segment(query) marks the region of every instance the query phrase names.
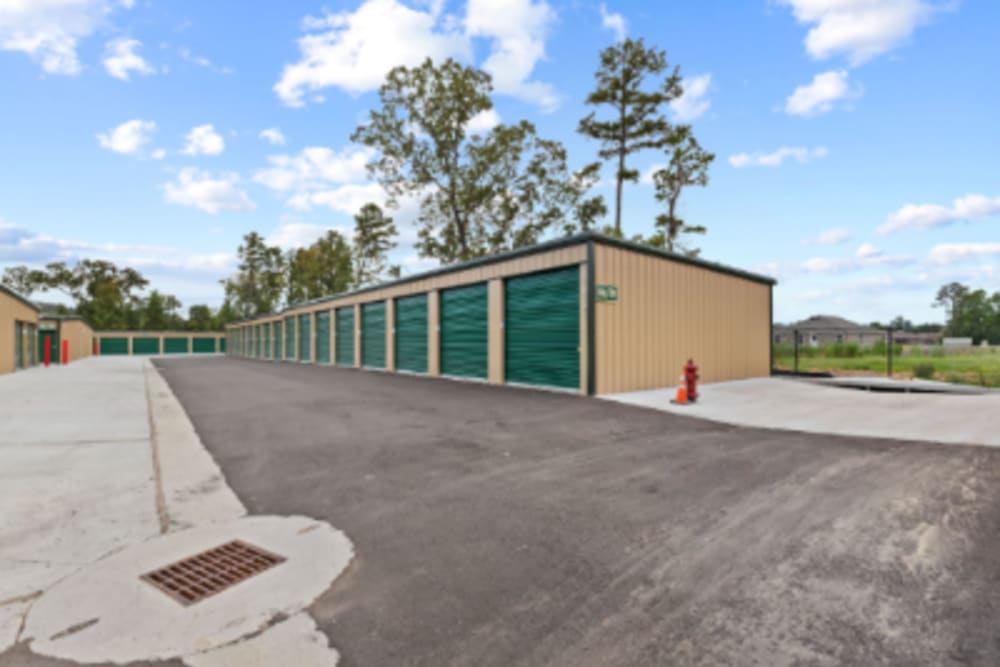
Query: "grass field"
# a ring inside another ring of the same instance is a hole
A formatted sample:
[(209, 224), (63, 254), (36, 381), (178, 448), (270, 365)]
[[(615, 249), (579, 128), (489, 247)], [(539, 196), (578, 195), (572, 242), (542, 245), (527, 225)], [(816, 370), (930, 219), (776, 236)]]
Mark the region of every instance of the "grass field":
[[(893, 376), (903, 378), (916, 376), (939, 381), (990, 387), (1000, 387), (1000, 349), (946, 350), (942, 348), (931, 348), (927, 350), (918, 346), (896, 349), (893, 360)], [(874, 348), (862, 348), (846, 345), (835, 345), (819, 348), (800, 346), (799, 371), (829, 371), (836, 375), (885, 375), (887, 370), (887, 358), (885, 345)], [(792, 345), (775, 345), (774, 350), (774, 368), (782, 370), (794, 370), (794, 351)]]

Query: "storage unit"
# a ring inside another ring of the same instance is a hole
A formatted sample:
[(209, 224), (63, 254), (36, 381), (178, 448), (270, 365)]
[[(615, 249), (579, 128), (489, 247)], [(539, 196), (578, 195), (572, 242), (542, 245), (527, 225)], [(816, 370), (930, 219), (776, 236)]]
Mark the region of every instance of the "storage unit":
[(129, 338), (122, 336), (101, 336), (100, 340), (99, 349), (101, 356), (106, 356), (129, 355)]
[(488, 291), (486, 282), (467, 286), (443, 290), (440, 297), (440, 371), (442, 375), (486, 379), (488, 371)]
[(163, 344), (165, 354), (185, 354), (190, 352), (187, 337), (164, 337)]
[(316, 362), (320, 364), (330, 364), (330, 337), (331, 333), (330, 324), (330, 311), (321, 311), (316, 314)]
[(311, 315), (301, 315), (299, 318), (299, 352), (298, 357), (299, 361), (310, 362), (312, 353), (311, 346)]
[(397, 370), (425, 374), (428, 370), (428, 297), (425, 293), (414, 296), (399, 298), (395, 301), (394, 321), (395, 329), (395, 365)]
[(43, 322), (39, 324), (38, 337), (39, 363), (42, 364), (45, 360), (45, 351), (47, 347), (49, 351), (50, 364), (59, 364), (61, 359), (60, 333), (57, 325), (47, 322)]
[(135, 336), (132, 342), (134, 355), (156, 355), (161, 354), (160, 341), (160, 337), (145, 337)]
[(505, 282), (504, 345), (505, 373), (506, 382), (530, 384), (579, 389), (580, 383), (580, 280), (578, 266), (511, 278)]
[(23, 322), (15, 322), (14, 347), (14, 355), (15, 363), (14, 367), (19, 370), (25, 368), (25, 361), (24, 339), (25, 339), (24, 326)]
[(336, 333), (335, 337), (336, 347), (335, 361), (338, 366), (354, 366), (355, 359), (354, 346), (354, 308), (350, 307), (338, 308), (335, 312), (335, 319)]
[(225, 354), (228, 348), (227, 339), (223, 337), (218, 339), (219, 347), (219, 352)]
[(274, 359), (280, 361), (283, 357), (283, 339), (282, 335), (284, 326), (282, 321), (273, 322), (274, 330)]
[(370, 368), (386, 368), (386, 313), (385, 302), (365, 303), (361, 309), (362, 320), (361, 325), (361, 342), (362, 366)]
[(262, 351), (261, 358), (269, 361), (272, 357), (271, 330), (270, 324), (264, 324), (261, 326), (262, 346)]
[(198, 354), (214, 354), (216, 350), (215, 338), (195, 337), (192, 340), (192, 352)]
[(285, 349), (284, 360), (295, 360), (296, 356), (296, 336), (295, 317), (289, 317), (285, 319)]
[[(331, 353), (336, 364), (486, 380), (493, 384), (525, 384), (597, 395), (674, 386), (688, 358), (695, 359), (704, 383), (766, 376), (770, 374), (772, 278), (589, 232), (424, 273), (291, 307), (284, 312), (229, 326), (238, 331), (279, 316), (292, 328), (296, 318), (317, 317), (318, 340), (304, 336), (302, 347), (314, 349), (319, 360)], [(292, 332), (285, 328), (286, 358), (297, 358)], [(333, 309), (333, 350), (328, 352), (327, 318)]]

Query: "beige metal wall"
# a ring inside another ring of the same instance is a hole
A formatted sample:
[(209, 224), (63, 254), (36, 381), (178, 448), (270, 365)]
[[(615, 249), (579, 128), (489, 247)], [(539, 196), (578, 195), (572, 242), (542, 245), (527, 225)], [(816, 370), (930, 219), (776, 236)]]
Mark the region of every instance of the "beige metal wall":
[[(0, 289), (0, 374), (9, 373), (15, 371), (15, 339), (16, 321), (37, 326), (39, 322), (38, 312), (34, 309), (5, 291)], [(27, 331), (24, 335), (23, 350), (28, 351)]]
[(595, 252), (596, 284), (618, 287), (618, 302), (597, 302), (595, 329), (596, 393), (603, 394), (676, 385), (687, 358), (693, 358), (699, 366), (702, 382), (710, 382), (767, 376), (770, 372), (771, 285), (626, 249), (596, 243)]
[[(58, 353), (61, 358), (62, 350), (62, 341), (69, 341), (68, 349), (69, 357), (67, 361), (71, 363), (80, 359), (92, 356), (94, 345), (94, 333), (92, 329), (85, 321), (77, 319), (49, 320), (43, 318), (40, 322), (47, 322), (55, 325), (59, 331), (60, 343), (60, 348)], [(59, 362), (59, 358), (52, 361)]]

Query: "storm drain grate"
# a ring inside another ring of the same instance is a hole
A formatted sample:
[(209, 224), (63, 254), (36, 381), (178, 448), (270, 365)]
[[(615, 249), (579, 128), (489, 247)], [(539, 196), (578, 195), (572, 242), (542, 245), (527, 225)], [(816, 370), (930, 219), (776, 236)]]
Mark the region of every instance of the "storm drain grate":
[(139, 577), (187, 607), (261, 573), (285, 561), (284, 558), (239, 540), (235, 540), (179, 561)]

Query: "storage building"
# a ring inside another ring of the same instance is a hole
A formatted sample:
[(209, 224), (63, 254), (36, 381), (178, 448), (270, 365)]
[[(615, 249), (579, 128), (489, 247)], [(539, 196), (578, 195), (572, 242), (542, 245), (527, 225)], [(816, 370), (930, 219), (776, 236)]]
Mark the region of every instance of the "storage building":
[(480, 380), (498, 384), (547, 386), (589, 394), (606, 394), (675, 385), (688, 357), (699, 363), (702, 381), (709, 382), (767, 376), (771, 367), (771, 316), (773, 279), (740, 270), (658, 250), (593, 233), (586, 233), (431, 271), (392, 282), (289, 307), (283, 311), (226, 327), (230, 355), (270, 361), (292, 361)]
[(61, 316), (45, 315), (40, 318), (38, 337), (39, 361), (43, 360), (46, 343), (50, 352), (50, 363), (58, 364), (63, 362), (63, 351), (67, 354), (66, 363), (70, 363), (92, 355), (94, 347), (94, 332), (87, 322), (78, 316)]
[(207, 354), (226, 353), (226, 335), (218, 331), (195, 332), (177, 331), (99, 331), (94, 333), (97, 353), (103, 356), (140, 355)]
[(0, 374), (10, 373), (19, 370), (28, 368), (36, 363), (38, 358), (37, 352), (39, 315), (38, 308), (25, 298), (0, 284)]

